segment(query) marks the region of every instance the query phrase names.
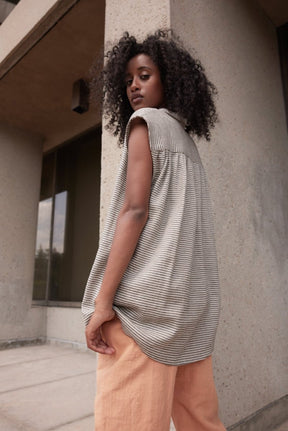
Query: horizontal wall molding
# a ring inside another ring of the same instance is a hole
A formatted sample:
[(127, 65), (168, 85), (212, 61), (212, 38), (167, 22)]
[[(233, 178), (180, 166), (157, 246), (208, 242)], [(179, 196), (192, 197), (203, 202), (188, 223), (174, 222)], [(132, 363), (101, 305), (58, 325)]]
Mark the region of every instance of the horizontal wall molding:
[(22, 347), (27, 346), (41, 345), (46, 344), (46, 337), (37, 337), (39, 338), (34, 338), (16, 339), (10, 340), (0, 341), (0, 350)]
[(69, 340), (61, 339), (50, 337), (39, 337), (37, 338), (16, 339), (10, 340), (0, 341), (0, 351), (3, 350), (15, 348), (31, 346), (40, 345), (48, 345), (46, 344), (55, 345), (69, 347), (77, 350), (91, 352), (88, 348), (86, 344), (79, 342)]
[(55, 338), (51, 337), (47, 337), (46, 342), (46, 344), (56, 345), (64, 347), (72, 348), (77, 350), (89, 352), (90, 353), (95, 353), (88, 349), (88, 348), (86, 344), (74, 341), (62, 339)]

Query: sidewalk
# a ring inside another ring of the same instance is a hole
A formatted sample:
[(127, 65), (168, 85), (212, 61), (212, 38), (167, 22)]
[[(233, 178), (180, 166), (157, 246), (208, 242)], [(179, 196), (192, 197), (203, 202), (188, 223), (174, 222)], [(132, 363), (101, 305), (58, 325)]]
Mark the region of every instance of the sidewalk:
[(79, 351), (72, 348), (53, 345), (43, 345), (39, 346), (23, 347), (1, 351), (0, 356), (0, 427), (1, 431), (84, 431), (93, 430), (93, 405), (95, 389), (95, 378), (96, 356), (92, 353)]
[[(53, 345), (47, 345), (23, 347), (0, 351), (0, 431), (93, 431), (93, 405), (95, 390), (95, 382), (96, 356), (91, 352), (83, 352), (72, 348)], [(288, 423), (287, 422), (273, 431), (288, 431)]]

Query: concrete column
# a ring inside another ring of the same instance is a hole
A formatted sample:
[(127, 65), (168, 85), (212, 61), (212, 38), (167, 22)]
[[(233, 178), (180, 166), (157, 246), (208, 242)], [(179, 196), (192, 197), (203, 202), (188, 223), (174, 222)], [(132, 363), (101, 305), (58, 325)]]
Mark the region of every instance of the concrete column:
[[(137, 36), (141, 36), (160, 27), (171, 27), (176, 31), (188, 49), (196, 49), (196, 54), (204, 64), (208, 76), (219, 90), (217, 104), (220, 121), (214, 131), (211, 143), (197, 142), (208, 176), (215, 215), (215, 225), (222, 293), (222, 313), (214, 357), (215, 376), (219, 394), (222, 417), (227, 427), (286, 394), (288, 372), (287, 341), (287, 291), (288, 269), (287, 254), (288, 232), (288, 207), (287, 200), (288, 178), (288, 158), (287, 133), (275, 27), (255, 2), (238, 0), (229, 1), (199, 0), (176, 0), (144, 3), (128, 1), (123, 4), (114, 0), (106, 0), (105, 40), (107, 48), (126, 30)], [(102, 156), (101, 223), (105, 219), (120, 155), (114, 139), (104, 130)]]
[(287, 253), (288, 233), (288, 205), (287, 201), (288, 179), (288, 157), (287, 134), (275, 28), (255, 2), (238, 0), (194, 0), (171, 0), (171, 24), (190, 50), (194, 48), (205, 66), (208, 76), (216, 86), (219, 92), (217, 103), (220, 121), (215, 130), (211, 143), (199, 142), (198, 146), (208, 175), (215, 212), (215, 223), (222, 294), (222, 313), (215, 353), (215, 371), (222, 415), (226, 425), (231, 425), (286, 394), (288, 370), (287, 343), (287, 291), (288, 269)]
[(36, 233), (42, 157), (42, 147), (41, 138), (28, 133), (0, 123), (0, 193), (1, 199), (0, 222), (0, 235), (1, 241), (0, 250), (0, 343), (13, 340), (32, 339), (45, 336), (45, 322), (46, 311), (40, 307), (32, 308), (33, 275)]
[[(106, 50), (119, 40), (125, 31), (128, 31), (130, 34), (140, 38), (146, 36), (149, 32), (153, 32), (160, 28), (170, 27), (170, 0), (163, 0), (143, 2), (136, 2), (132, 0), (125, 1), (125, 5), (117, 0), (106, 0), (105, 25), (105, 46)], [(100, 220), (102, 229), (105, 221), (113, 189), (121, 152), (117, 146), (117, 140), (103, 128), (102, 145), (102, 159), (101, 182), (101, 209)]]

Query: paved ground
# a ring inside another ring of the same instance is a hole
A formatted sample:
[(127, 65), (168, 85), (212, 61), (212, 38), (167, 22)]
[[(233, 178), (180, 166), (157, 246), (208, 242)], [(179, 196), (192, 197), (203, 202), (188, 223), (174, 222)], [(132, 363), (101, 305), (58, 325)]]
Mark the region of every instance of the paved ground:
[[(43, 345), (5, 350), (0, 352), (0, 431), (93, 431), (93, 402), (95, 390), (95, 377), (96, 359), (93, 353), (79, 351), (71, 348), (53, 345)], [(274, 431), (288, 431), (288, 422), (279, 427)]]
[(93, 430), (93, 401), (95, 389), (95, 367), (96, 361), (94, 353), (82, 352), (74, 349), (52, 345), (45, 345), (41, 346), (25, 347), (0, 351), (0, 431), (50, 431), (54, 430), (65, 431), (83, 431)]

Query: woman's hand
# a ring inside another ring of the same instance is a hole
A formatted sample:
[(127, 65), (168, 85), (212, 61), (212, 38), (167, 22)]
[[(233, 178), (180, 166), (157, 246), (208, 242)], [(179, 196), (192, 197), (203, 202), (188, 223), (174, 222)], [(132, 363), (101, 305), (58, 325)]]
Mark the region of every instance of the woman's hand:
[(101, 308), (96, 306), (95, 310), (87, 326), (85, 331), (87, 346), (90, 349), (96, 352), (104, 354), (113, 354), (116, 350), (111, 346), (107, 345), (102, 338), (101, 328), (102, 324), (106, 322), (114, 319), (115, 315), (115, 311), (111, 308)]

